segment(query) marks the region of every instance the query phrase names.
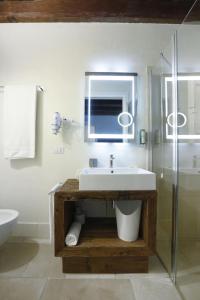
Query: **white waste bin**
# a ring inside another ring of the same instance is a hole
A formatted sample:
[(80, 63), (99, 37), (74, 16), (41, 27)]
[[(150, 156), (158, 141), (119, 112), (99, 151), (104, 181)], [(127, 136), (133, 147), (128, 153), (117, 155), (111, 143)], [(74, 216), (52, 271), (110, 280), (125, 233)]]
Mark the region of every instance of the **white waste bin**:
[(122, 240), (131, 242), (137, 240), (139, 232), (139, 228), (141, 212), (142, 202), (141, 200), (117, 200), (119, 201), (115, 201), (115, 208), (117, 224), (118, 237)]

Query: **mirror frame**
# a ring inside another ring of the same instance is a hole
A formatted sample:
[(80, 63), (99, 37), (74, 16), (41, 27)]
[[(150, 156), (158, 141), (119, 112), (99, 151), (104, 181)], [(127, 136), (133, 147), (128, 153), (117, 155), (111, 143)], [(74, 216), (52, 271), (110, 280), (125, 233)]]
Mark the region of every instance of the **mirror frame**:
[[(135, 137), (135, 125), (136, 105), (136, 101), (137, 103), (136, 96), (137, 87), (136, 83), (137, 81), (136, 79), (138, 75), (137, 73), (132, 73), (112, 72), (85, 72), (85, 81), (87, 85), (88, 96), (86, 95), (85, 94), (84, 103), (84, 108), (86, 99), (88, 99), (88, 118), (86, 123), (86, 107), (84, 110), (84, 118), (85, 138), (85, 142), (102, 142), (116, 142), (126, 142), (133, 141)], [(132, 85), (132, 120), (133, 120), (130, 126), (132, 126), (132, 133), (112, 134), (98, 134), (92, 133), (90, 132), (91, 116), (90, 111), (91, 113), (91, 81), (94, 80), (118, 80), (131, 81)]]

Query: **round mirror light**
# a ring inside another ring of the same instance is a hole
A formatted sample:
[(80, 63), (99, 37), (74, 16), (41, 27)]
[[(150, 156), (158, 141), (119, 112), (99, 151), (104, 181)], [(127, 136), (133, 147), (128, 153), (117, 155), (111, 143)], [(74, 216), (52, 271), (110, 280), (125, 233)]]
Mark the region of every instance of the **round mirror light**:
[[(186, 118), (185, 114), (178, 112), (177, 115), (177, 123), (181, 123), (176, 126), (179, 128), (184, 127), (186, 125), (187, 121), (187, 116)], [(167, 120), (167, 124), (171, 127), (173, 127), (172, 121), (171, 123), (173, 116), (174, 118), (174, 113), (172, 113), (168, 115)], [(179, 122), (180, 119), (182, 119), (182, 122)]]
[(126, 112), (123, 112), (119, 114), (118, 117), (118, 122), (120, 126), (126, 128), (124, 127), (128, 127), (132, 125), (133, 121), (133, 117), (130, 113)]

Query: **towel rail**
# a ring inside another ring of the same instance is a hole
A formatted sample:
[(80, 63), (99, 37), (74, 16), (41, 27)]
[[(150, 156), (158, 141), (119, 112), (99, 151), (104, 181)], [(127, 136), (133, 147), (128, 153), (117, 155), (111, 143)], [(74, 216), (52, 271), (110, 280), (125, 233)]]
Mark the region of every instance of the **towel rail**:
[[(36, 85), (37, 91), (39, 91), (43, 92), (44, 91), (43, 87), (39, 86), (41, 85)], [(1, 91), (3, 89), (4, 89), (5, 86), (0, 86)]]

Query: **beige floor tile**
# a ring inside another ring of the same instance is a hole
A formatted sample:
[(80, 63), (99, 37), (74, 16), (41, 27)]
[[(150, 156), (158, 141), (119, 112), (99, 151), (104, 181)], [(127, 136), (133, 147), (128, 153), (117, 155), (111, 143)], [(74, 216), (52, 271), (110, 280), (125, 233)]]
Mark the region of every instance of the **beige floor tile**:
[(34, 258), (37, 254), (39, 250), (39, 246), (35, 243), (31, 244), (19, 243), (5, 243), (0, 249), (0, 277), (5, 276), (21, 276), (25, 271), (28, 265)]
[(65, 274), (62, 273), (62, 262), (61, 258), (54, 257), (53, 248), (51, 247), (53, 246), (40, 244), (39, 246), (39, 250), (37, 254), (28, 265), (24, 273), (23, 274), (24, 276), (35, 277), (60, 278), (65, 278)]
[(183, 299), (195, 300), (199, 300), (200, 298), (200, 274), (186, 274), (188, 275), (179, 276), (177, 279), (177, 286), (180, 292), (183, 297)]
[(179, 244), (177, 255), (177, 273), (178, 277), (183, 277), (192, 274), (200, 275), (200, 243), (197, 241), (184, 241), (186, 242), (180, 241)]
[[(179, 243), (178, 267), (177, 278), (177, 286), (183, 296), (184, 299), (195, 300), (199, 300), (200, 298), (200, 242), (198, 241), (189, 241), (185, 240), (180, 242)], [(181, 257), (180, 253), (183, 253), (184, 259), (185, 260), (181, 259)]]
[(45, 285), (46, 281), (45, 279), (40, 279), (20, 278), (15, 278), (17, 279), (11, 278), (12, 279), (5, 278), (1, 278), (0, 281), (0, 300), (39, 300)]
[(181, 299), (173, 284), (171, 282), (169, 278), (133, 278), (131, 280), (135, 296), (137, 300), (181, 300)]
[(84, 280), (77, 279), (72, 279), (58, 280), (52, 279), (48, 281), (43, 294), (40, 300), (102, 300), (124, 300), (122, 299), (131, 300), (135, 300), (130, 282), (129, 280), (98, 279)]
[(68, 279), (114, 279), (116, 278), (116, 274), (65, 274), (65, 278)]
[[(161, 300), (179, 300), (178, 295), (167, 274), (157, 258), (155, 256), (150, 258), (149, 267), (149, 273), (145, 274), (62, 274), (62, 262), (60, 258), (55, 258), (53, 247), (46, 244), (38, 244), (34, 243), (8, 243), (0, 248), (0, 300), (27, 300), (25, 299), (49, 300), (53, 299), (60, 300), (91, 300), (96, 300), (101, 299), (110, 300), (136, 300)], [(195, 282), (188, 282), (183, 274), (179, 277), (181, 289), (188, 295), (191, 287), (194, 291), (199, 296), (197, 281), (198, 277), (196, 273)], [(39, 298), (45, 282), (49, 278), (43, 292), (41, 298)], [(166, 292), (163, 294), (163, 289)], [(135, 298), (133, 294), (134, 289)]]

